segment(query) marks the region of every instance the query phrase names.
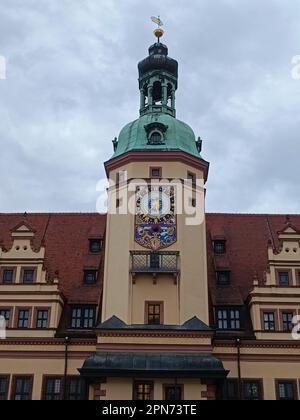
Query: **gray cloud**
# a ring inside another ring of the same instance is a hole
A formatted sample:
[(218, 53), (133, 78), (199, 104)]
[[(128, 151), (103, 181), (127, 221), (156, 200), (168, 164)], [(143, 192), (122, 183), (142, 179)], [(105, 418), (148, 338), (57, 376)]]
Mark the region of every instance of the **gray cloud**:
[(104, 176), (103, 164), (112, 154), (111, 141), (126, 123), (138, 116), (137, 62), (146, 56), (148, 46), (153, 42), (152, 27), (149, 16), (160, 13), (166, 24), (166, 42), (172, 57), (178, 59), (180, 66), (180, 80), (177, 103), (178, 118), (187, 122), (204, 140), (203, 157), (211, 162), (210, 178), (207, 187), (207, 211), (262, 212), (299, 212), (299, 134), (300, 82), (291, 78), (291, 58), (300, 54), (300, 1), (263, 0), (234, 0), (204, 1), (161, 0), (158, 11), (151, 0), (2, 0), (0, 12), (0, 54), (7, 58), (7, 80), (0, 82), (0, 162), (2, 173), (0, 192), (0, 211), (95, 211), (97, 180)]

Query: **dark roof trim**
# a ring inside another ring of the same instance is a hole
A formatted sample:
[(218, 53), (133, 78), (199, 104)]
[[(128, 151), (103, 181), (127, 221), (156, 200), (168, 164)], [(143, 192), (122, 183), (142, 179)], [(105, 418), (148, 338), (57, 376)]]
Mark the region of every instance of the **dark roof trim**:
[(128, 325), (117, 317), (113, 315), (113, 317), (103, 323), (98, 325), (96, 329), (99, 330), (132, 330), (155, 331), (169, 331), (182, 332), (186, 331), (189, 332), (193, 331), (198, 332), (213, 332), (213, 330), (208, 326), (196, 317), (195, 317), (181, 325), (182, 326), (170, 325)]
[(79, 371), (82, 376), (87, 377), (121, 376), (126, 377), (136, 376), (159, 377), (175, 376), (180, 377), (219, 378), (225, 378), (229, 372), (225, 370), (221, 361), (210, 354), (168, 353), (122, 353), (104, 352), (95, 354), (86, 360), (83, 366)]

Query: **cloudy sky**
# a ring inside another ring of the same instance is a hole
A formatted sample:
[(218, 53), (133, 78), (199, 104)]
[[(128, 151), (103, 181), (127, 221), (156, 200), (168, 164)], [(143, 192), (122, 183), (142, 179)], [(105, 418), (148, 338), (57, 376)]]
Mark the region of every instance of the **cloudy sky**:
[(95, 211), (97, 181), (104, 176), (103, 164), (112, 154), (111, 141), (125, 124), (138, 116), (139, 98), (137, 80), (137, 62), (146, 56), (148, 47), (154, 40), (149, 16), (160, 14), (165, 24), (166, 40), (172, 57), (178, 59), (180, 67), (180, 83), (177, 95), (177, 117), (188, 123), (204, 141), (203, 157), (211, 163), (210, 176), (207, 185), (207, 210), (217, 212), (281, 212), (289, 214), (299, 212), (300, 176), (300, 81), (292, 78), (292, 58), (300, 53), (300, 0), (162, 0), (158, 2), (144, 0), (1, 0), (0, 17), (0, 54), (7, 60), (7, 79), (0, 81), (0, 165), (1, 169), (0, 212)]

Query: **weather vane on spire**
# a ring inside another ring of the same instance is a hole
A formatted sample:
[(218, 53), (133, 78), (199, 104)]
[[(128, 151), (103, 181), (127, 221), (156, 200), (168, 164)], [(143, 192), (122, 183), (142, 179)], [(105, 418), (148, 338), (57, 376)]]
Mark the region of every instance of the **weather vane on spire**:
[(159, 15), (158, 17), (152, 16), (151, 18), (152, 22), (158, 25), (157, 29), (154, 30), (154, 35), (158, 38), (158, 42), (160, 42), (160, 38), (164, 35), (164, 31), (161, 27), (163, 26), (163, 23)]

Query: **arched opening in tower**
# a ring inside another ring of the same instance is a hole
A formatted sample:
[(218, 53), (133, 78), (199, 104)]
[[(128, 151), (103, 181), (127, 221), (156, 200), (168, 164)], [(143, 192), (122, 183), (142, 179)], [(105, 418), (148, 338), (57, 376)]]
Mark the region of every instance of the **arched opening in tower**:
[(167, 105), (168, 107), (172, 107), (172, 102), (173, 88), (171, 83), (168, 83), (167, 88)]
[(162, 105), (163, 98), (162, 95), (162, 86), (160, 82), (158, 81), (156, 81), (153, 85), (153, 101), (155, 105)]
[(149, 102), (148, 89), (148, 85), (146, 82), (143, 88), (144, 103), (144, 107), (148, 106)]

